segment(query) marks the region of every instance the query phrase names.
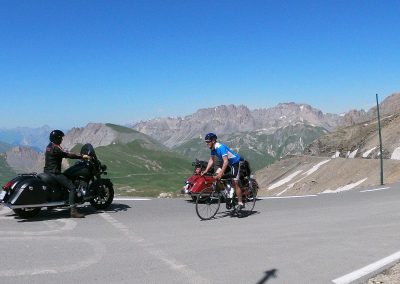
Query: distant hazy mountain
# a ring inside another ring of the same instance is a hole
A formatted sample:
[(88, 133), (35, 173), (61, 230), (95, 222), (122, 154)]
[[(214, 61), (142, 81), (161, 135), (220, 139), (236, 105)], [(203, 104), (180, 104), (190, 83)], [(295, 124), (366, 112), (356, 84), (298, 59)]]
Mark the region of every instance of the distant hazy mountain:
[(10, 129), (0, 129), (0, 141), (16, 146), (16, 145), (23, 146), (28, 146), (34, 148), (38, 150), (43, 151), (45, 147), (48, 143), (49, 134), (52, 129), (48, 126), (42, 126), (44, 127), (36, 128), (21, 127)]

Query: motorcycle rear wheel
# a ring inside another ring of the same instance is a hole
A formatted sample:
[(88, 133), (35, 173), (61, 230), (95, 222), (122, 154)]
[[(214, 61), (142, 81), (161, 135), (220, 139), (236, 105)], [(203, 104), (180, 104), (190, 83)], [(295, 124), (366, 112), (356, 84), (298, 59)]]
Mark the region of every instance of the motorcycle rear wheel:
[(15, 213), (20, 217), (24, 219), (27, 219), (32, 218), (38, 215), (41, 210), (41, 207), (36, 207), (32, 208), (23, 208), (13, 209), (14, 213)]

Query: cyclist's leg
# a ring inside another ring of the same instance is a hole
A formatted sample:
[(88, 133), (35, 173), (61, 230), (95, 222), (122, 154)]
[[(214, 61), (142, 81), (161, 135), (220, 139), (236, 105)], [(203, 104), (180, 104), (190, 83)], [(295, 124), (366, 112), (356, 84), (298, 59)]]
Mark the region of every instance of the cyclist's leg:
[(239, 183), (240, 169), (240, 162), (237, 163), (231, 166), (231, 170), (233, 178), (232, 180), (232, 184), (235, 189), (236, 197), (237, 195), (239, 205), (243, 205), (242, 195), (241, 190)]

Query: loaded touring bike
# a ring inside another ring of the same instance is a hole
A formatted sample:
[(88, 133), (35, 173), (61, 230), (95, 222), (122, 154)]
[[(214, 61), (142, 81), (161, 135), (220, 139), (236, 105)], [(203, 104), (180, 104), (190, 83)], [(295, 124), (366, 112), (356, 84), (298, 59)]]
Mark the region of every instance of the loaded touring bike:
[(245, 217), (253, 213), (253, 210), (255, 205), (258, 188), (258, 185), (254, 178), (246, 177), (242, 178), (240, 182), (241, 186), (242, 198), (244, 206), (241, 210), (237, 210), (238, 201), (235, 190), (232, 186), (232, 177), (227, 178), (223, 177), (220, 181), (214, 181), (212, 185), (202, 190), (198, 196), (196, 202), (196, 212), (201, 220), (211, 220), (218, 213), (222, 200), (225, 200), (226, 209), (230, 212), (231, 215), (235, 215), (239, 217)]

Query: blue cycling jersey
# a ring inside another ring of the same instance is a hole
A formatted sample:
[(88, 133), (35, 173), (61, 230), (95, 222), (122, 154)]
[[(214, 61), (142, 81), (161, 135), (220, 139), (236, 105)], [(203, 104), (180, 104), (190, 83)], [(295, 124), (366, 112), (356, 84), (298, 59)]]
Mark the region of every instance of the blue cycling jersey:
[(232, 165), (238, 163), (240, 160), (240, 156), (236, 153), (230, 149), (225, 145), (221, 143), (217, 142), (215, 145), (215, 147), (212, 151), (211, 149), (211, 156), (215, 156), (218, 157), (219, 161), (220, 159), (221, 161), (223, 156), (227, 156), (229, 164), (230, 165)]

